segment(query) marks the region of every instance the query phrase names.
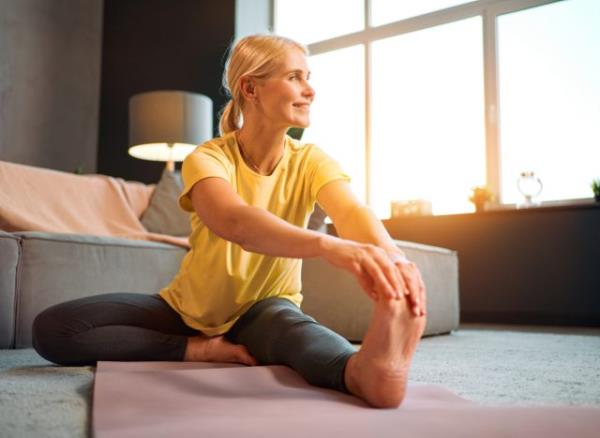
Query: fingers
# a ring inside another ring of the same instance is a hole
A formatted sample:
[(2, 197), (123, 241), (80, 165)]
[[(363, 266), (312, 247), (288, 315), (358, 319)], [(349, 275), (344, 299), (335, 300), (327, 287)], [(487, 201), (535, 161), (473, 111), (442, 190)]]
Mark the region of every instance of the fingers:
[(380, 290), (388, 299), (401, 299), (404, 290), (408, 289), (403, 277), (394, 264), (390, 259), (384, 250), (373, 245), (367, 245), (366, 251), (369, 256), (364, 261), (365, 268), (372, 277), (375, 283), (375, 289)]
[(385, 269), (380, 266), (375, 259), (367, 257), (363, 261), (362, 266), (366, 271), (374, 283), (372, 288), (383, 294), (383, 296), (389, 299), (396, 299), (399, 295), (390, 278), (386, 274)]
[[(385, 297), (389, 299), (401, 299), (406, 295), (407, 300), (412, 312), (415, 316), (426, 316), (426, 293), (425, 286), (418, 268), (414, 262), (409, 261), (405, 258), (400, 259), (393, 263), (390, 260), (387, 264), (376, 253), (371, 257), (365, 257), (360, 264), (356, 266), (355, 274), (362, 288), (373, 300), (377, 301), (379, 296)], [(397, 287), (398, 283), (401, 287)]]
[(369, 276), (362, 272), (356, 274), (356, 276), (361, 287), (374, 301), (378, 301), (378, 296), (377, 291), (373, 287), (373, 282), (371, 281)]
[(408, 292), (409, 298), (413, 312), (416, 316), (424, 316), (426, 313), (426, 305), (425, 286), (420, 273), (415, 263), (409, 261), (397, 263), (398, 269), (400, 271), (408, 286)]
[(424, 282), (422, 279), (421, 275), (419, 271), (417, 271), (418, 273), (419, 282), (420, 286), (420, 293), (422, 310), (422, 314), (424, 317), (427, 313), (427, 306), (426, 287)]
[[(355, 275), (362, 288), (372, 299), (376, 300), (380, 297), (384, 297), (388, 299), (401, 299), (406, 295), (411, 293), (411, 287), (415, 287), (415, 294), (412, 295), (414, 304), (417, 300), (418, 287), (409, 283), (410, 277), (405, 278), (399, 268), (394, 263), (386, 251), (379, 247), (369, 244), (354, 246), (354, 253), (353, 260), (348, 267), (351, 272)], [(408, 262), (405, 257), (398, 258), (398, 262)]]
[[(393, 262), (397, 269), (399, 275), (404, 279), (404, 275), (402, 272), (402, 267), (408, 265), (413, 262), (409, 261), (404, 254), (400, 254), (402, 255), (395, 255), (393, 258)], [(406, 295), (410, 295), (411, 291), (407, 284), (407, 286), (404, 290), (404, 294)]]
[(420, 290), (420, 286), (417, 279), (415, 275), (416, 266), (413, 262), (401, 264), (399, 268), (408, 285), (409, 293), (409, 297), (411, 305), (414, 315), (421, 316)]

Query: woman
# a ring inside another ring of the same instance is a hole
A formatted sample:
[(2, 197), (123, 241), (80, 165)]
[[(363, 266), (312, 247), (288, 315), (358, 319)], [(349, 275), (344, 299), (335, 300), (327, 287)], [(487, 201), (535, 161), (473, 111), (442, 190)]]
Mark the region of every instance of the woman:
[[(286, 364), (300, 373), (309, 383), (353, 394), (378, 407), (397, 407), (404, 398), (409, 365), (425, 325), (426, 292), (419, 271), (394, 244), (380, 221), (350, 192), (349, 179), (336, 162), (314, 145), (304, 145), (286, 135), (288, 128), (309, 126), (309, 108), (316, 94), (310, 85), (305, 46), (277, 36), (250, 36), (239, 41), (231, 51), (223, 81), (231, 96), (220, 120), (221, 135), (198, 148), (183, 162), (184, 190), (179, 200), (182, 208), (192, 213), (191, 250), (187, 253), (174, 280), (157, 295), (107, 294), (76, 300), (54, 306), (41, 313), (34, 322), (34, 347), (43, 357), (61, 364), (94, 364), (99, 360), (172, 360), (237, 362), (249, 365)], [(350, 271), (375, 303), (372, 320), (360, 350), (301, 311), (301, 258), (322, 257), (334, 266)], [(316, 201), (333, 220), (340, 238), (305, 229)]]

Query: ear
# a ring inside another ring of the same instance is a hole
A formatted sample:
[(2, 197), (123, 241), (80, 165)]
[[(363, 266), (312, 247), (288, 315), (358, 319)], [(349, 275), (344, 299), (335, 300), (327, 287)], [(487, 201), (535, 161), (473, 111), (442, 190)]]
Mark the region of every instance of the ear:
[(240, 80), (240, 86), (242, 94), (246, 100), (251, 101), (256, 99), (256, 81), (252, 78), (247, 76), (243, 76)]

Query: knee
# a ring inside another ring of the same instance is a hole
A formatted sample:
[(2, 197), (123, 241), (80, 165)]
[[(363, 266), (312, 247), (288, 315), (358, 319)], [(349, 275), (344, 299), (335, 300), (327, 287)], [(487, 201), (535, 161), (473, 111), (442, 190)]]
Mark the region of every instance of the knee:
[(308, 322), (313, 323), (317, 322), (313, 318), (305, 314), (296, 306), (286, 299), (277, 297), (273, 297), (265, 300), (261, 303), (262, 307), (258, 309), (256, 320), (256, 324), (266, 328), (268, 327), (270, 332), (279, 336), (298, 325)]
[(56, 319), (52, 307), (39, 313), (35, 318), (32, 324), (32, 345), (38, 354), (47, 360), (56, 363), (61, 363), (61, 362), (57, 354), (55, 353), (60, 342), (60, 329), (59, 320)]
[(278, 349), (289, 349), (291, 344), (300, 349), (304, 349), (307, 343), (313, 345), (313, 341), (319, 337), (320, 325), (310, 316), (292, 309), (283, 309), (273, 316), (269, 325), (272, 329), (273, 337), (273, 346)]

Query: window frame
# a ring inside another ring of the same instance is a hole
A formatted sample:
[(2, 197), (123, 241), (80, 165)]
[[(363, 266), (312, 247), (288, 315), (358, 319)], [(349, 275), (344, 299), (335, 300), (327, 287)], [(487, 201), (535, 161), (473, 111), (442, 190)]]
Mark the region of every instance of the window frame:
[[(372, 69), (371, 46), (375, 41), (461, 20), (481, 15), (483, 26), (483, 68), (486, 172), (486, 184), (495, 196), (496, 202), (492, 209), (514, 209), (517, 205), (502, 203), (500, 189), (501, 167), (499, 133), (498, 82), (497, 18), (501, 15), (520, 11), (558, 2), (564, 0), (478, 0), (424, 14), (377, 26), (371, 26), (371, 0), (363, 0), (365, 21), (363, 30), (329, 39), (308, 44), (309, 54), (316, 55), (360, 44), (364, 46), (365, 54), (365, 154), (365, 183), (366, 203), (371, 206), (371, 149), (372, 145), (371, 136), (372, 123), (371, 116), (371, 73)], [(587, 203), (587, 198), (577, 199), (542, 201), (542, 206), (566, 205)], [(269, 0), (271, 4), (271, 29), (276, 29), (274, 21), (277, 0)]]

